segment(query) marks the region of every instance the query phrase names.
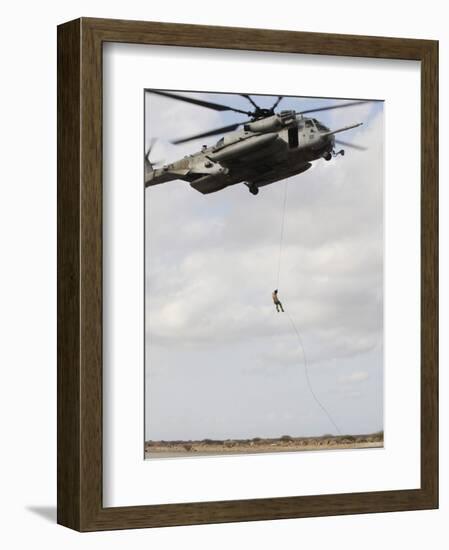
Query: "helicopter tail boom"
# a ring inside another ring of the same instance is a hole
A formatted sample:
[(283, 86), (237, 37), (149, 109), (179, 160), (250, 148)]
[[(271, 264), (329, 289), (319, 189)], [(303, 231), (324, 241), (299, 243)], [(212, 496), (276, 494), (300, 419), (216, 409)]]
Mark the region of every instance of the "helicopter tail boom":
[(175, 180), (184, 179), (187, 172), (187, 170), (180, 170), (174, 171), (163, 169), (156, 168), (150, 171), (145, 170), (145, 187), (153, 186)]

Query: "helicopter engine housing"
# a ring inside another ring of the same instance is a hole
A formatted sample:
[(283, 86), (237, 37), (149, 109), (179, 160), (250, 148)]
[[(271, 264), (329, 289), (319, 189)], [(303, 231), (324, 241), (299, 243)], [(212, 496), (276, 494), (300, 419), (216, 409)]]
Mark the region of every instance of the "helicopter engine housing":
[(270, 117), (257, 120), (251, 122), (244, 125), (244, 130), (254, 132), (260, 133), (271, 132), (275, 132), (280, 130), (285, 127), (291, 126), (292, 124), (296, 122), (296, 116), (295, 111), (286, 110)]
[(256, 133), (260, 133), (275, 132), (280, 130), (283, 128), (283, 124), (280, 118), (276, 114), (274, 116), (264, 119), (257, 120), (244, 125), (244, 130)]

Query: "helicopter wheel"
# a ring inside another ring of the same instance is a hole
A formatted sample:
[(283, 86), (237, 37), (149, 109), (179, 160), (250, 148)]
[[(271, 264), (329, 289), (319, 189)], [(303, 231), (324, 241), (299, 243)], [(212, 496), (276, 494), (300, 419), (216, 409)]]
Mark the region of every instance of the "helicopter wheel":
[(259, 193), (259, 189), (256, 185), (252, 185), (248, 187), (251, 194), (256, 195)]
[(332, 157), (331, 153), (327, 152), (323, 155), (323, 157), (326, 161), (330, 161)]

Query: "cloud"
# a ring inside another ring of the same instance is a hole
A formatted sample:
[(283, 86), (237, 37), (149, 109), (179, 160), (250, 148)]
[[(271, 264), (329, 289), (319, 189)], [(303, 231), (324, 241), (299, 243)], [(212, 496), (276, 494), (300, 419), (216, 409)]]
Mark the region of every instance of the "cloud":
[(340, 377), (339, 380), (341, 383), (350, 384), (359, 383), (368, 380), (369, 376), (368, 372), (364, 371), (355, 371), (351, 373)]

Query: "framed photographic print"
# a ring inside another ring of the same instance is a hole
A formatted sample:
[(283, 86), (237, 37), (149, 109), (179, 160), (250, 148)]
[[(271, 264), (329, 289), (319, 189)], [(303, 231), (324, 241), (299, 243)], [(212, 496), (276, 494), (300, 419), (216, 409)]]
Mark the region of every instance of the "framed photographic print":
[(433, 41), (81, 18), (58, 27), (58, 523), (82, 531), (274, 519), (434, 508), (438, 505), (438, 368), (437, 323), (438, 43)]
[[(208, 93), (187, 93), (145, 89), (145, 303), (145, 409), (146, 458), (377, 447), (383, 447), (382, 237), (383, 145), (383, 101)], [(351, 134), (366, 146), (339, 139), (343, 133)], [(155, 157), (170, 158), (173, 162), (152, 162)], [(198, 107), (212, 112), (197, 116)], [(203, 127), (215, 120), (218, 128)]]

